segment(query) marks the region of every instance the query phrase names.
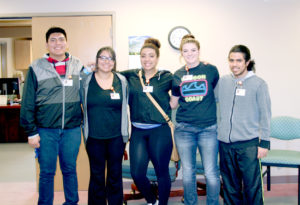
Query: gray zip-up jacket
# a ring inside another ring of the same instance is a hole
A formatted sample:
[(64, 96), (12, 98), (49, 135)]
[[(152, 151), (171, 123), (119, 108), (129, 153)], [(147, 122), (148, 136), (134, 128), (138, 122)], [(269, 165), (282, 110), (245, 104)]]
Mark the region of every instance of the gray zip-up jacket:
[[(73, 56), (69, 55), (69, 59), (66, 63), (66, 78), (61, 77), (56, 71), (53, 64), (49, 62), (46, 58), (41, 58), (35, 61), (30, 65), (25, 82), (21, 106), (20, 121), (21, 126), (24, 128), (29, 137), (38, 134), (38, 127), (46, 128), (67, 129), (77, 127), (81, 125), (82, 118), (82, 114), (80, 106), (79, 86), (80, 70), (82, 69), (83, 65), (79, 59)], [(70, 83), (66, 85), (65, 84), (66, 79)]]
[(267, 84), (264, 80), (258, 77), (251, 71), (242, 79), (237, 79), (232, 76), (234, 75), (226, 75), (220, 79), (215, 90), (215, 94), (218, 104), (219, 111), (218, 115), (218, 139), (223, 142), (228, 143), (247, 141), (256, 138), (260, 138), (260, 147), (267, 148), (269, 147), (270, 124), (271, 116), (271, 103)]
[[(129, 119), (128, 98), (129, 94), (128, 87), (128, 83), (126, 79), (122, 74), (116, 73), (121, 82), (122, 92), (122, 102), (121, 123), (121, 134), (123, 138), (123, 142), (125, 143), (128, 141), (129, 137)], [(89, 85), (93, 72), (86, 74), (84, 72), (80, 75), (82, 76), (81, 84), (82, 84), (80, 92), (82, 104), (83, 105), (84, 117), (84, 121), (83, 132), (85, 141), (85, 143), (88, 137), (89, 126), (88, 124), (87, 105), (87, 97)]]

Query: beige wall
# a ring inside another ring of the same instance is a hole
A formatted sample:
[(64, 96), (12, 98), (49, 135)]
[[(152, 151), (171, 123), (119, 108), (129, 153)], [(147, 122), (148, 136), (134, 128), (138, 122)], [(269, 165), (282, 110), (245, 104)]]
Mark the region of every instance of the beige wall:
[(84, 2), (77, 0), (58, 1), (58, 0), (49, 1), (29, 0), (25, 2), (20, 0), (12, 1), (0, 0), (1, 5), (0, 10), (1, 17), (6, 14), (62, 12), (88, 12), (111, 11), (116, 12), (115, 48), (117, 52), (118, 67), (121, 71), (128, 66), (128, 35), (149, 35), (160, 39), (162, 44), (160, 61), (159, 66), (174, 71), (180, 66), (179, 53), (168, 46), (167, 37), (169, 30), (175, 26), (182, 25), (188, 27), (201, 42), (201, 58), (218, 66), (221, 74), (228, 73), (226, 58), (229, 50), (234, 44), (242, 43), (248, 45), (257, 64), (257, 73), (269, 82), (274, 115), (288, 115), (300, 117), (300, 109), (296, 109), (300, 103), (300, 95), (292, 95), (298, 92), (298, 78), (296, 74), (299, 69), (298, 63), (300, 42), (300, 28), (299, 24), (300, 16), (300, 2), (295, 0), (241, 0), (188, 0), (184, 1), (178, 0), (166, 0), (162, 1), (156, 0), (149, 1), (135, 0), (128, 0), (124, 1), (118, 0), (102, 1), (88, 0)]
[[(216, 65), (222, 75), (228, 73), (227, 56), (229, 49), (235, 44), (246, 44), (250, 49), (257, 64), (257, 73), (268, 82), (271, 94), (273, 115), (287, 115), (300, 117), (299, 77), (300, 71), (298, 62), (300, 51), (300, 28), (299, 24), (300, 16), (300, 2), (296, 0), (191, 0), (154, 0), (150, 1), (136, 0), (115, 0), (105, 1), (87, 0), (83, 2), (79, 0), (67, 0), (63, 1), (55, 0), (50, 1), (30, 0), (26, 1), (18, 0), (12, 1), (0, 0), (0, 16), (15, 14), (61, 12), (89, 12), (114, 11), (116, 15), (115, 46), (119, 70), (127, 69), (128, 63), (128, 35), (149, 35), (160, 39), (162, 46), (159, 67), (174, 71), (180, 66), (179, 57), (179, 52), (172, 49), (168, 44), (167, 40), (168, 32), (177, 25), (187, 26), (201, 43), (201, 58)], [(287, 148), (300, 150), (300, 143), (288, 143)], [(284, 173), (296, 173), (288, 170)]]

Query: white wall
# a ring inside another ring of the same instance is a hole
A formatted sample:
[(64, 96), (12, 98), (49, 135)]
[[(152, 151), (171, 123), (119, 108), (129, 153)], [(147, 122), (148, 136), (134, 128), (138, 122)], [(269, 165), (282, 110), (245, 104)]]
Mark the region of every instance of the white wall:
[[(149, 1), (137, 0), (88, 0), (84, 1), (80, 0), (54, 0), (50, 1), (32, 0), (23, 1), (19, 0), (12, 1), (0, 0), (0, 15), (24, 13), (63, 12), (87, 12), (114, 11), (116, 15), (116, 27), (115, 37), (118, 66), (119, 71), (128, 67), (128, 35), (148, 35), (158, 38), (162, 44), (159, 67), (165, 68), (174, 71), (180, 67), (179, 52), (170, 47), (167, 40), (168, 32), (174, 27), (179, 25), (186, 26), (194, 34), (201, 44), (201, 58), (217, 66), (221, 75), (228, 73), (227, 58), (228, 52), (234, 44), (246, 44), (252, 52), (252, 56), (256, 61), (257, 74), (266, 80), (269, 85), (272, 102), (272, 108), (273, 116), (286, 115), (300, 117), (299, 76), (300, 72), (298, 64), (300, 43), (300, 1), (294, 0), (176, 0), (153, 0)], [(300, 140), (295, 143), (288, 143), (287, 148), (300, 150)]]

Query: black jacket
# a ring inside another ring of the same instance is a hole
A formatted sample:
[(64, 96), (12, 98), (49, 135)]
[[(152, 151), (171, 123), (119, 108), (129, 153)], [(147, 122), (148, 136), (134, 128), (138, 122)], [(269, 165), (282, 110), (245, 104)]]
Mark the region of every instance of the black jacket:
[[(153, 124), (162, 124), (167, 123), (160, 113), (147, 96), (143, 91), (143, 89), (139, 79), (138, 73), (140, 69), (132, 69), (134, 70), (129, 70), (121, 72), (128, 80), (130, 94), (129, 97), (129, 102), (131, 114), (131, 121), (133, 122)], [(157, 72), (150, 80), (150, 86), (153, 86), (153, 91), (154, 92), (150, 93), (162, 108), (168, 115), (170, 118), (171, 114), (171, 109), (169, 104), (170, 98), (169, 92), (172, 86), (172, 74), (168, 71), (163, 70)], [(142, 72), (143, 80), (146, 85), (144, 72)]]

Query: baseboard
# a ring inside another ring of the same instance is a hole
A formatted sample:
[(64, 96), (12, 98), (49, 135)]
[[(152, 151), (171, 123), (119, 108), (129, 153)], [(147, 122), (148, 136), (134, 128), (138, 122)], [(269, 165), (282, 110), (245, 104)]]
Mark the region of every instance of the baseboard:
[[(290, 175), (286, 176), (271, 176), (271, 180), (272, 184), (285, 184), (298, 183), (298, 176), (296, 175)], [(172, 182), (172, 187), (178, 187), (182, 186), (182, 179), (178, 179), (174, 182)], [(130, 189), (130, 188), (132, 181), (124, 181), (123, 184), (123, 188), (126, 189)], [(264, 184), (267, 184), (266, 179), (266, 175), (264, 178)], [(199, 180), (205, 182), (204, 178), (203, 180)]]
[[(298, 176), (296, 175), (290, 175), (288, 176), (271, 176), (271, 183), (274, 184), (285, 184), (294, 183), (298, 183)], [(266, 184), (266, 176), (265, 174), (264, 180), (264, 184)]]

